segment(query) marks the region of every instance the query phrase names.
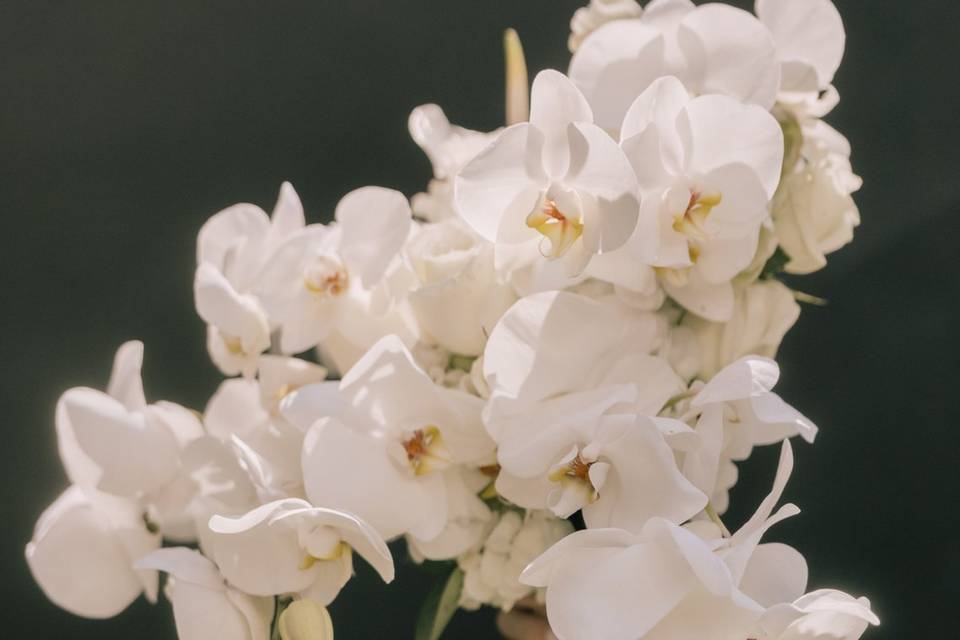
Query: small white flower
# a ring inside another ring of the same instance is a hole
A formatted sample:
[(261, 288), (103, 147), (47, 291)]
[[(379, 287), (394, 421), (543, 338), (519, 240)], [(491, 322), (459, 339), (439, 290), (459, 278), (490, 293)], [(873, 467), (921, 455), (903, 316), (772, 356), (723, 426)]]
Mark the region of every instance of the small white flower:
[(297, 593), (324, 606), (332, 602), (353, 573), (352, 554), (354, 550), (376, 570), (385, 582), (393, 581), (394, 567), (390, 552), (383, 540), (371, 526), (353, 515), (336, 510), (314, 507), (308, 502), (297, 499), (283, 499), (261, 506), (238, 518), (212, 517), (209, 524), (213, 537), (213, 557), (222, 574), (233, 585), (251, 595), (266, 596)]
[(767, 207), (777, 188), (783, 157), (783, 135), (779, 124), (766, 110), (716, 94), (691, 98), (678, 79), (666, 76), (656, 81), (630, 106), (621, 131), (621, 143), (636, 172), (642, 195), (640, 221), (628, 247), (640, 259), (655, 266), (660, 282), (668, 294), (687, 309), (715, 322), (729, 319), (733, 305), (732, 279), (750, 264), (756, 252), (761, 225), (768, 216)]
[(481, 398), (437, 385), (414, 363), (413, 358), (396, 336), (387, 336), (375, 344), (339, 382), (306, 386), (288, 396), (282, 403), (284, 414), (295, 424), (309, 430), (304, 445), (302, 461), (306, 494), (312, 502), (354, 513), (375, 527), (386, 540), (407, 533), (427, 542), (441, 534), (447, 524), (447, 486), (459, 463), (482, 465), (492, 458), (493, 446), (480, 421)]
[(208, 326), (208, 350), (215, 364), (227, 375), (243, 374), (249, 378), (256, 372), (257, 357), (270, 346), (270, 329), (266, 313), (253, 293), (267, 259), (280, 244), (304, 227), (303, 206), (290, 183), (283, 183), (271, 218), (260, 208), (251, 204), (234, 205), (212, 216), (199, 231), (197, 246), (197, 271), (194, 284), (194, 293), (198, 313)]
[(178, 638), (182, 640), (205, 640), (216, 637), (225, 640), (269, 640), (270, 627), (274, 612), (274, 602), (272, 598), (250, 596), (227, 584), (214, 563), (196, 551), (180, 547), (157, 550), (137, 561), (136, 566), (140, 569), (159, 570), (170, 574), (163, 592), (172, 603)]
[(459, 213), (481, 236), (497, 244), (497, 266), (519, 259), (510, 252), (522, 251), (521, 265), (536, 257), (537, 248), (547, 258), (561, 260), (569, 276), (581, 274), (593, 255), (613, 250), (624, 243), (635, 227), (637, 215), (636, 181), (625, 157), (612, 139), (593, 123), (593, 113), (582, 95), (564, 74), (549, 70), (540, 73), (533, 82), (530, 121), (508, 127), (489, 147), (463, 168), (456, 178), (455, 197)]
[[(335, 213), (336, 223), (329, 226), (312, 225), (295, 234), (276, 250), (266, 265), (258, 282), (257, 293), (271, 319), (281, 330), (280, 347), (284, 353), (295, 354), (327, 342), (333, 337), (340, 337), (361, 353), (383, 335), (393, 332), (404, 333), (405, 325), (393, 303), (406, 289), (406, 277), (397, 257), (411, 230), (411, 213), (406, 198), (398, 192), (378, 187), (363, 187), (344, 196), (338, 204)], [(341, 358), (336, 364), (342, 368), (345, 364)], [(394, 277), (404, 282), (392, 283)]]

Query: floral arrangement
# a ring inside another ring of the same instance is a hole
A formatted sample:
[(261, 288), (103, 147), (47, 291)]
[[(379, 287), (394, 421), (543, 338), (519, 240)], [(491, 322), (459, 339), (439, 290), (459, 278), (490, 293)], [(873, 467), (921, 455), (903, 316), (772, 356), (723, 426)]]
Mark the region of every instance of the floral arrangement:
[[(327, 606), (350, 580), (357, 557), (390, 583), (398, 552), (443, 573), (413, 632), (418, 640), (436, 640), (457, 608), (496, 607), (501, 631), (510, 638), (694, 640), (856, 639), (878, 621), (867, 600), (827, 588), (808, 592), (804, 556), (785, 544), (760, 542), (767, 530), (800, 509), (778, 504), (793, 467), (791, 438), (813, 442), (818, 427), (773, 392), (780, 371), (772, 358), (809, 297), (792, 291), (777, 276), (820, 270), (829, 254), (849, 242), (859, 221), (848, 141), (821, 119), (839, 100), (831, 83), (846, 44), (843, 23), (830, 0), (757, 0), (756, 15), (722, 4), (695, 5), (689, 0), (593, 0), (571, 19), (569, 72), (541, 71), (529, 86), (517, 34), (507, 32), (507, 127), (486, 133), (451, 125), (438, 105), (418, 106), (409, 117), (410, 134), (432, 161), (434, 177), (412, 200), (393, 190), (367, 186), (343, 196), (329, 224), (307, 224), (294, 187), (284, 183), (271, 217), (254, 204), (236, 204), (211, 217), (198, 233), (195, 299), (213, 362), (227, 377), (201, 414), (170, 402), (147, 403), (141, 379), (142, 343), (121, 345), (106, 390), (70, 388), (55, 407), (59, 453), (71, 485), (41, 516), (25, 553), (34, 578), (53, 602), (77, 615), (106, 619), (142, 595), (155, 602), (162, 572), (181, 640), (297, 640), (333, 638)], [(722, 520), (740, 461), (767, 444), (780, 446), (780, 460), (770, 493), (747, 522), (732, 532)]]

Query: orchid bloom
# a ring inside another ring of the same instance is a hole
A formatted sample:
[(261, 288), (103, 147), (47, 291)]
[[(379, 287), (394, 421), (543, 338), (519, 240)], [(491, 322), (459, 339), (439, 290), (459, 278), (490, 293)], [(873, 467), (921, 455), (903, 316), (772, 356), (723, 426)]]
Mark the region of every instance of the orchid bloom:
[(648, 640), (748, 638), (767, 608), (760, 600), (795, 598), (806, 586), (806, 565), (801, 556), (785, 545), (759, 545), (760, 538), (771, 525), (799, 512), (792, 504), (771, 515), (793, 463), (787, 442), (772, 491), (748, 523), (732, 537), (724, 539), (698, 521), (684, 528), (661, 518), (651, 518), (637, 534), (614, 528), (586, 529), (564, 538), (527, 567), (520, 580), (528, 585), (546, 588), (547, 612), (551, 628), (560, 640), (630, 640), (641, 637)]
[[(655, 417), (670, 397), (684, 386), (665, 360), (641, 352), (631, 353), (628, 336), (637, 329), (636, 318), (617, 315), (615, 306), (604, 313), (605, 305), (575, 294), (551, 292), (523, 298), (507, 312), (492, 333), (484, 356), (484, 372), (492, 395), (484, 414), (488, 431), (498, 444), (498, 462), (502, 468), (496, 482), (497, 491), (505, 498), (525, 508), (548, 508), (562, 518), (582, 509), (589, 527), (611, 526), (639, 530), (649, 517), (660, 515), (681, 523), (703, 509), (707, 498), (681, 475), (668, 441), (688, 443), (696, 437), (679, 421)], [(571, 333), (568, 329), (587, 327), (586, 318), (592, 318), (588, 330)]]
[(183, 547), (160, 549), (138, 560), (136, 566), (140, 569), (159, 570), (169, 574), (164, 593), (172, 603), (178, 640), (207, 640), (214, 637), (226, 640), (269, 640), (275, 604), (272, 598), (251, 596), (226, 583), (215, 564), (200, 553)]
[(288, 420), (308, 430), (304, 444), (302, 462), (306, 493), (311, 502), (353, 513), (371, 524), (387, 540), (406, 533), (427, 542), (442, 534), (448, 519), (447, 493), (449, 483), (461, 481), (457, 464), (481, 466), (492, 460), (494, 446), (483, 429), (480, 416), (483, 401), (475, 396), (436, 385), (414, 361), (408, 350), (396, 336), (386, 336), (375, 344), (338, 383), (310, 384), (290, 394), (281, 404)]
[(157, 531), (149, 529), (139, 505), (134, 501), (75, 486), (66, 491), (39, 517), (32, 540), (26, 547), (26, 559), (32, 575), (47, 596), (60, 607), (77, 615), (92, 618), (107, 618), (118, 614), (128, 606), (143, 592), (151, 602), (156, 600), (158, 581), (156, 570), (134, 570), (134, 561), (161, 546), (161, 537)]
[(455, 181), (455, 202), (460, 215), (483, 237), (497, 245), (497, 266), (510, 263), (525, 264), (537, 257), (536, 249), (548, 260), (561, 260), (568, 275), (581, 274), (593, 255), (613, 250), (622, 245), (634, 230), (637, 218), (636, 181), (624, 155), (609, 136), (593, 123), (592, 111), (581, 93), (565, 75), (549, 69), (537, 75), (532, 88), (530, 121), (506, 128), (495, 141), (461, 170)]
[(204, 416), (204, 424), (210, 434), (235, 448), (264, 502), (286, 497), (302, 497), (302, 477), (300, 461), (304, 432), (287, 421), (279, 410), (280, 401), (288, 394), (303, 386), (323, 381), (327, 373), (324, 368), (304, 360), (281, 356), (265, 355), (260, 358), (257, 380), (231, 379), (223, 382), (208, 404)]
[(691, 98), (679, 79), (669, 76), (657, 80), (630, 106), (621, 131), (621, 145), (633, 164), (643, 194), (640, 221), (630, 246), (637, 256), (655, 267), (661, 283), (668, 294), (687, 309), (711, 321), (725, 321), (732, 315), (734, 297), (731, 279), (751, 263), (757, 248), (761, 225), (768, 216), (767, 208), (779, 182), (783, 153), (783, 134), (777, 121), (765, 110), (718, 94)]
[(304, 227), (303, 207), (290, 183), (283, 183), (271, 218), (260, 208), (251, 204), (238, 204), (217, 213), (207, 221), (199, 233), (197, 249), (197, 269), (194, 284), (194, 292), (197, 311), (208, 326), (208, 350), (215, 364), (227, 375), (242, 374), (250, 378), (255, 372), (259, 355), (270, 346), (270, 325), (265, 310), (253, 293), (261, 270), (269, 256), (281, 243)]
[(720, 94), (767, 109), (773, 106), (780, 83), (780, 68), (774, 53), (775, 45), (769, 30), (754, 16), (743, 10), (719, 3), (711, 3), (698, 7), (690, 0), (652, 0), (638, 18), (612, 21), (599, 27), (580, 44), (570, 63), (569, 76), (583, 92), (593, 109), (599, 125), (611, 131), (617, 131), (630, 104), (660, 76), (675, 75), (693, 94)]
[(722, 469), (733, 460), (745, 460), (755, 446), (773, 444), (798, 435), (812, 444), (818, 428), (807, 418), (791, 407), (772, 391), (779, 377), (779, 368), (773, 360), (757, 356), (747, 356), (725, 367), (697, 392), (691, 402), (692, 411), (699, 413), (695, 429), (703, 444), (695, 451), (687, 453), (683, 466), (684, 475), (709, 496), (714, 496), (718, 489), (723, 490)]
[(389, 279), (396, 269), (398, 255), (411, 230), (411, 213), (406, 198), (398, 192), (378, 187), (363, 187), (345, 195), (336, 207), (334, 225), (311, 225), (294, 235), (276, 250), (265, 266), (258, 283), (257, 293), (271, 319), (280, 329), (280, 350), (288, 354), (299, 353), (340, 336), (361, 352), (391, 329), (403, 331), (403, 323), (396, 313), (387, 314), (392, 300)]
[(179, 528), (177, 509), (163, 509), (164, 504), (177, 500), (188, 449), (204, 435), (203, 426), (193, 413), (178, 404), (163, 402), (147, 405), (140, 375), (143, 356), (143, 344), (134, 340), (118, 348), (107, 393), (84, 387), (73, 388), (65, 392), (58, 401), (56, 417), (59, 450), (67, 475), (74, 484), (138, 501), (157, 518), (157, 523), (167, 535)]
[(394, 571), (392, 556), (384, 541), (370, 525), (353, 515), (332, 509), (314, 507), (308, 502), (297, 499), (283, 499), (263, 505), (238, 518), (214, 516), (209, 523), (213, 536), (213, 557), (222, 574), (231, 584), (249, 594), (263, 596), (297, 593), (325, 606), (333, 600), (352, 575), (352, 552), (355, 551), (375, 569), (385, 582), (393, 581)]

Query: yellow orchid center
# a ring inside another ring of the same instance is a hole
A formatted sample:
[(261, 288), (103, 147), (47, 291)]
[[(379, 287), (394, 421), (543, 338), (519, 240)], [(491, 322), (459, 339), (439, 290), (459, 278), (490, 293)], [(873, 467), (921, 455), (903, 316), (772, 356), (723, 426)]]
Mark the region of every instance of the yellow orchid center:
[(349, 288), (349, 276), (343, 265), (334, 257), (322, 255), (314, 259), (304, 272), (304, 286), (313, 293), (325, 296), (338, 296)]
[(542, 251), (547, 258), (558, 258), (564, 254), (583, 233), (583, 224), (580, 220), (569, 217), (558, 208), (556, 201), (547, 197), (540, 206), (530, 213), (526, 220), (526, 225), (542, 234), (550, 243), (549, 251)]
[(452, 463), (451, 455), (444, 443), (439, 429), (434, 425), (417, 430), (402, 443), (409, 464), (417, 476), (423, 475), (448, 468)]
[(714, 207), (718, 206), (722, 200), (721, 193), (705, 194), (695, 190), (691, 190), (689, 199), (686, 209), (674, 218), (673, 226), (674, 230), (687, 236), (689, 240), (698, 241), (704, 240), (709, 236), (704, 226), (707, 218)]
[(585, 460), (579, 453), (565, 465), (556, 468), (547, 476), (551, 482), (558, 483), (565, 487), (574, 484), (581, 485), (581, 488), (589, 488), (590, 492), (590, 502), (594, 502), (598, 499), (599, 495), (598, 491), (594, 488), (589, 475), (594, 462)]
[[(702, 252), (702, 244), (711, 236), (705, 226), (708, 217), (712, 210), (722, 202), (722, 195), (718, 193), (704, 193), (691, 188), (689, 199), (684, 210), (675, 216), (672, 225), (673, 230), (684, 235), (687, 241), (689, 259), (691, 264), (696, 263)], [(684, 267), (655, 267), (655, 271), (662, 280), (674, 286), (685, 286), (689, 280), (692, 265)]]

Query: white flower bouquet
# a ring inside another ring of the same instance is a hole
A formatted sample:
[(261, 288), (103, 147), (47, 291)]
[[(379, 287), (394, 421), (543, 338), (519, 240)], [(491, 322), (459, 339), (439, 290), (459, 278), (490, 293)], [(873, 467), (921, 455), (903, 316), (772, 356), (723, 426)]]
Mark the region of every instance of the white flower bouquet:
[[(573, 16), (569, 72), (541, 71), (530, 86), (517, 34), (507, 32), (507, 127), (482, 133), (452, 125), (436, 105), (419, 106), (410, 116), (410, 133), (433, 163), (434, 175), (426, 190), (409, 199), (394, 190), (367, 186), (343, 196), (329, 224), (308, 224), (294, 187), (284, 183), (271, 216), (252, 204), (237, 204), (214, 215), (199, 231), (194, 292), (212, 360), (227, 377), (201, 414), (166, 401), (147, 403), (140, 374), (144, 345), (134, 341), (119, 347), (106, 391), (78, 387), (64, 392), (55, 410), (59, 452), (71, 485), (41, 516), (25, 553), (35, 580), (54, 603), (78, 615), (101, 619), (118, 614), (141, 595), (156, 601), (161, 573), (181, 640), (302, 640), (334, 637), (327, 608), (351, 577), (357, 557), (391, 582), (397, 552), (443, 573), (413, 632), (418, 640), (436, 640), (457, 608), (497, 607), (506, 637), (571, 640), (854, 640), (878, 621), (867, 600), (833, 590), (808, 591), (804, 556), (787, 545), (760, 541), (768, 529), (800, 509), (778, 504), (793, 467), (792, 437), (813, 443), (818, 427), (773, 392), (779, 373), (774, 354), (805, 300), (777, 278), (820, 269), (829, 253), (849, 242), (860, 219), (851, 195), (859, 186), (845, 138), (821, 120), (839, 100), (831, 83), (844, 51), (844, 25), (830, 0), (757, 0), (756, 15), (722, 4), (695, 5), (689, 0), (594, 0)], [(782, 448), (772, 489), (747, 522), (731, 533), (722, 520), (740, 461), (765, 444)]]

